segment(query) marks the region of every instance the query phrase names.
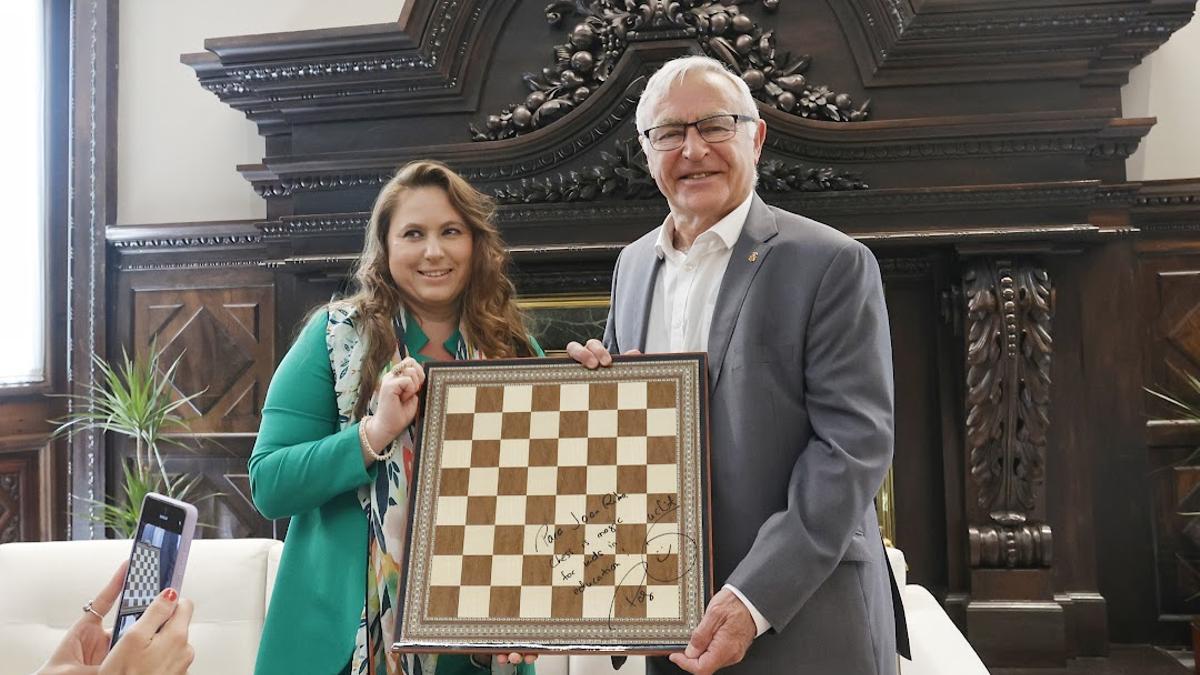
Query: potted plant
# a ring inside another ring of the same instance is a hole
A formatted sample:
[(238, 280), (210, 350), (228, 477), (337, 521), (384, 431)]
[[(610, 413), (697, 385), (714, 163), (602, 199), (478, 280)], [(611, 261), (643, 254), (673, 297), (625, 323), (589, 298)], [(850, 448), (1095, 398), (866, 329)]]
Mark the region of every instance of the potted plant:
[(167, 472), (160, 451), (161, 444), (167, 442), (187, 447), (166, 435), (169, 430), (186, 431), (190, 427), (178, 412), (180, 408), (201, 394), (204, 390), (185, 396), (177, 396), (173, 381), (181, 357), (177, 357), (165, 371), (159, 368), (164, 356), (153, 342), (145, 356), (133, 359), (122, 348), (122, 361), (118, 369), (94, 352), (90, 358), (102, 377), (87, 386), (85, 393), (65, 396), (73, 403), (65, 417), (51, 421), (58, 425), (51, 438), (79, 431), (92, 430), (115, 433), (134, 439), (134, 461), (122, 463), (121, 497), (114, 503), (78, 498), (87, 503), (89, 518), (106, 526), (122, 537), (134, 537), (144, 494), (154, 491), (179, 499), (186, 499), (198, 480), (180, 476), (173, 480)]

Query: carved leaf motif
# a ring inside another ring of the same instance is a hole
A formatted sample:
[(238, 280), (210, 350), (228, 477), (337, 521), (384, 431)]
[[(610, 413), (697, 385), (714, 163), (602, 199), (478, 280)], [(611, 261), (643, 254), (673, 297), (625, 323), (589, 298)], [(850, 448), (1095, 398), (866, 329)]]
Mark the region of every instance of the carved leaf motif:
[(545, 16), (551, 25), (556, 27), (560, 25), (565, 15), (575, 9), (576, 4), (570, 0), (557, 0), (547, 5), (544, 11)]
[(721, 60), (734, 69), (738, 69), (738, 60), (732, 44), (725, 38), (721, 37), (717, 37), (709, 40), (708, 44), (715, 57)]
[(1050, 370), (1053, 347), (1051, 324), (1053, 313), (1053, 289), (1045, 269), (1007, 261), (976, 261), (964, 272), (967, 311), (967, 442), (970, 453), (970, 470), (978, 488), (978, 504), (997, 522), (1009, 527), (1026, 521), (1035, 506), (1036, 487), (1042, 481), (1047, 432), (1049, 428)]
[(1043, 477), (1043, 456), (1049, 424), (1050, 374), (1052, 343), (1049, 328), (1052, 312), (1052, 294), (1047, 273), (1043, 270), (1026, 268), (1019, 271), (1013, 276), (1018, 308), (1021, 312), (1020, 322), (1023, 327), (1020, 356), (1017, 360), (1018, 380), (1021, 389), (1020, 404), (1020, 427), (1017, 434), (1016, 447), (1020, 461), (1018, 478), (1014, 486), (1019, 505), (1028, 511), (1034, 508), (1034, 487)]
[(970, 472), (979, 488), (979, 503), (986, 509), (996, 498), (1001, 470), (999, 440), (1003, 424), (1001, 403), (1005, 364), (1000, 357), (1000, 319), (994, 291), (994, 282), (990, 264), (976, 262), (964, 274), (964, 289), (967, 305), (967, 428), (966, 439), (970, 454)]
[[(542, 179), (522, 179), (517, 186), (505, 186), (494, 191), (494, 195), (498, 202), (507, 204), (548, 202), (563, 199), (570, 201), (593, 201), (601, 197), (646, 198), (660, 195), (657, 186), (650, 173), (648, 163), (635, 136), (616, 143), (616, 152), (600, 152), (603, 164)], [(787, 165), (776, 160), (767, 160), (759, 166), (760, 189), (773, 192), (859, 190), (869, 186), (854, 172), (836, 170), (830, 167), (809, 167), (802, 165)]]

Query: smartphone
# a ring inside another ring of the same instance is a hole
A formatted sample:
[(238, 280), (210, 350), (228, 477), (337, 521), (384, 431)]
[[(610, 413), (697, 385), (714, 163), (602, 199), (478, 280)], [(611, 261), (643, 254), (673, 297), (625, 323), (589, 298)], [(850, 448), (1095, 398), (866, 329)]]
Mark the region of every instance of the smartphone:
[(155, 493), (148, 493), (144, 499), (118, 607), (118, 612), (112, 635), (112, 645), (116, 644), (124, 632), (136, 622), (153, 600), (166, 588), (180, 589), (197, 519), (197, 510), (193, 505)]

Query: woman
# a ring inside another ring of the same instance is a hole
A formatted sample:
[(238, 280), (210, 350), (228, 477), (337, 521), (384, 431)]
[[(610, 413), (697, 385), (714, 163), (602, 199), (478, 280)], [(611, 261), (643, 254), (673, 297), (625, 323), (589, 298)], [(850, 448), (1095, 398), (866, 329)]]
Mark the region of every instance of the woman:
[(394, 629), (398, 577), (402, 561), (413, 453), (412, 425), (424, 374), (419, 363), (435, 360), (543, 355), (526, 330), (513, 300), (514, 287), (505, 274), (508, 257), (492, 219), (492, 202), (441, 163), (424, 161), (407, 164), (383, 187), (374, 205), (356, 275), (358, 293), (319, 311), (307, 324), (277, 370), (267, 395), (259, 436), (248, 465), (255, 505), (268, 518), (292, 517), (259, 650), (256, 673), (321, 673), (454, 675), (462, 673), (533, 673), (517, 654), (492, 658), (457, 655), (396, 656), (387, 649)]

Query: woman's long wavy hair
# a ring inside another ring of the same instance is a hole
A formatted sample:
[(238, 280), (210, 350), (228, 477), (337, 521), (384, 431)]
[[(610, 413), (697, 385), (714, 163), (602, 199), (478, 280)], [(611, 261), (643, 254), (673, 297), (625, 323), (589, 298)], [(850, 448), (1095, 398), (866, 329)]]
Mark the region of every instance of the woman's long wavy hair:
[(522, 316), (514, 301), (515, 289), (507, 274), (509, 257), (498, 230), (492, 222), (494, 202), (441, 162), (423, 160), (406, 164), (386, 183), (377, 196), (366, 232), (364, 247), (355, 272), (358, 291), (344, 301), (356, 309), (355, 325), (367, 347), (355, 415), (359, 419), (365, 415), (377, 385), (381, 371), (396, 349), (392, 320), (405, 304), (404, 294), (393, 279), (388, 262), (388, 233), (393, 214), (408, 192), (417, 188), (433, 187), (445, 191), (453, 208), (461, 215), (473, 238), (472, 260), (469, 278), (459, 302), (460, 325), (469, 344), (487, 358), (504, 358), (534, 354)]

